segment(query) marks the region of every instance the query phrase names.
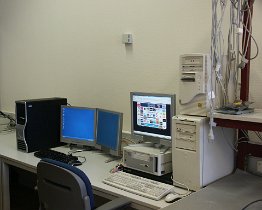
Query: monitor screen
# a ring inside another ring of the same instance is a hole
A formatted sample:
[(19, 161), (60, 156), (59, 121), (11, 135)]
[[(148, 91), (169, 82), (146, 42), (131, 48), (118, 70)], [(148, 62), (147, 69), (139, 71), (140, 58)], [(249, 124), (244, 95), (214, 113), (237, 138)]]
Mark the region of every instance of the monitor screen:
[(175, 95), (146, 93), (131, 92), (131, 112), (132, 126), (131, 130), (133, 134), (137, 134), (145, 136), (149, 136), (151, 140), (160, 140), (156, 143), (158, 143), (166, 145), (171, 146), (171, 133), (172, 125), (171, 127), (172, 118), (175, 114)]
[(60, 141), (63, 142), (71, 144), (75, 144), (83, 146), (95, 146), (96, 136), (96, 109), (95, 109), (84, 107), (61, 106), (61, 130)]
[(121, 145), (122, 135), (122, 121), (123, 115), (122, 113), (101, 109), (97, 109), (97, 147), (105, 152), (114, 156), (120, 156)]

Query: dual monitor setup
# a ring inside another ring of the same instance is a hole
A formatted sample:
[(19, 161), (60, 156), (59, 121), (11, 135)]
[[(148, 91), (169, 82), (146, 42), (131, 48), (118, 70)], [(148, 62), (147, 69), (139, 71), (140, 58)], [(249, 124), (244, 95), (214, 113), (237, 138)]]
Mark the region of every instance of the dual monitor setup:
[(65, 106), (61, 106), (61, 130), (60, 141), (66, 143), (70, 144), (74, 144), (82, 146), (93, 147), (100, 149), (111, 155), (116, 156), (120, 156), (121, 143), (122, 137), (122, 119), (123, 113), (115, 112), (107, 110), (91, 108), (83, 107)]
[[(63, 106), (61, 108), (61, 130), (60, 141), (71, 144), (75, 144), (83, 146), (89, 146), (101, 149), (112, 155), (116, 156), (120, 155), (122, 135), (122, 113), (110, 111), (102, 109), (96, 109), (83, 107)], [(131, 117), (132, 121), (131, 126), (132, 133), (136, 135), (144, 135), (144, 141), (155, 144), (171, 147), (171, 122), (175, 112), (174, 95), (162, 94), (155, 94), (132, 92), (130, 93), (131, 100)]]

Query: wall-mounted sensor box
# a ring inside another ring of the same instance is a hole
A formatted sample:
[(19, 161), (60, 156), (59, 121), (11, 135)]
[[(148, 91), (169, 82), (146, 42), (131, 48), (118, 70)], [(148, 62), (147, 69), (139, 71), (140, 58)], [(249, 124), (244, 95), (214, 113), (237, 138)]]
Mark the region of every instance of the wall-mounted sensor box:
[(122, 37), (122, 43), (125, 44), (132, 44), (133, 43), (133, 39), (132, 34), (123, 34)]

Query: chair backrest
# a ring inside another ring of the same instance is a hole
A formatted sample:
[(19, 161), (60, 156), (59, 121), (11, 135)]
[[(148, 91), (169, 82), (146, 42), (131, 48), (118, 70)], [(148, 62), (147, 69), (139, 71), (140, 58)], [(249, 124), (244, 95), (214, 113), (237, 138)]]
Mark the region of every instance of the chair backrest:
[(90, 210), (94, 208), (94, 198), (91, 184), (88, 178), (84, 172), (77, 168), (73, 166), (53, 160), (49, 159), (43, 159), (38, 163), (37, 168), (38, 185), (38, 190), (40, 205), (42, 209), (51, 210)]

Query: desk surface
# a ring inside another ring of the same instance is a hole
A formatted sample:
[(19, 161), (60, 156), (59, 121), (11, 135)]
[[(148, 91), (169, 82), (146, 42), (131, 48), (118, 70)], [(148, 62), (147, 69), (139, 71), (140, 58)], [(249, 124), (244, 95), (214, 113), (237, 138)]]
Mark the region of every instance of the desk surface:
[[(104, 197), (113, 199), (114, 197), (125, 196), (133, 200), (133, 208), (144, 209), (156, 209), (163, 208), (163, 210), (171, 210), (175, 209), (180, 210), (194, 209), (196, 210), (200, 209), (211, 210), (225, 210), (223, 209), (237, 210), (241, 209), (247, 204), (255, 200), (262, 198), (262, 178), (250, 174), (242, 171), (237, 171), (237, 172), (209, 185), (201, 190), (186, 197), (170, 205), (164, 202), (164, 200), (156, 201), (126, 192), (102, 183), (102, 180), (107, 176), (109, 172), (117, 163), (117, 162), (104, 163), (109, 158), (102, 153), (92, 151), (78, 153), (78, 154), (86, 157), (86, 163), (78, 167), (88, 175), (93, 186), (95, 193)], [(35, 173), (36, 171), (36, 166), (39, 161), (39, 159), (33, 156), (33, 153), (26, 153), (17, 151), (16, 146), (15, 133), (10, 134), (0, 134), (0, 156), (2, 161), (8, 164), (16, 166)], [(67, 153), (69, 149), (65, 147), (60, 147), (55, 150)], [(255, 204), (252, 209), (262, 209), (262, 202)], [(176, 190), (180, 193), (185, 192), (181, 189), (177, 188)]]
[[(163, 210), (174, 210), (172, 209), (181, 210), (188, 210), (192, 209), (197, 210), (240, 210), (248, 204), (255, 200), (262, 199), (262, 177), (255, 176), (243, 171), (237, 170), (235, 173), (209, 185), (201, 190), (186, 197), (178, 201), (172, 205), (164, 208)], [(257, 210), (262, 208), (262, 201), (254, 204), (247, 209)]]
[(262, 109), (255, 109), (253, 113), (250, 113), (238, 115), (234, 115), (218, 113), (214, 113), (214, 118), (225, 119), (231, 120), (235, 120), (249, 122), (262, 123)]
[[(132, 206), (136, 208), (145, 209), (157, 209), (165, 207), (171, 205), (162, 200), (156, 201), (149, 199), (130, 193), (124, 191), (110, 186), (103, 183), (102, 182), (103, 179), (108, 176), (109, 172), (118, 162), (114, 161), (109, 163), (104, 163), (109, 157), (102, 153), (97, 151), (86, 151), (77, 153), (77, 155), (86, 157), (86, 162), (82, 165), (78, 167), (86, 173), (90, 180), (92, 184), (95, 194), (112, 199), (115, 197), (124, 196), (131, 198), (133, 202)], [(34, 157), (33, 153), (26, 153), (16, 150), (16, 141), (15, 132), (10, 134), (0, 134), (0, 156), (3, 161), (8, 164), (36, 173), (36, 167), (39, 160), (38, 158)], [(70, 150), (66, 147), (59, 147), (54, 150), (66, 153)], [(177, 188), (177, 192), (181, 193), (185, 192), (184, 190)]]

